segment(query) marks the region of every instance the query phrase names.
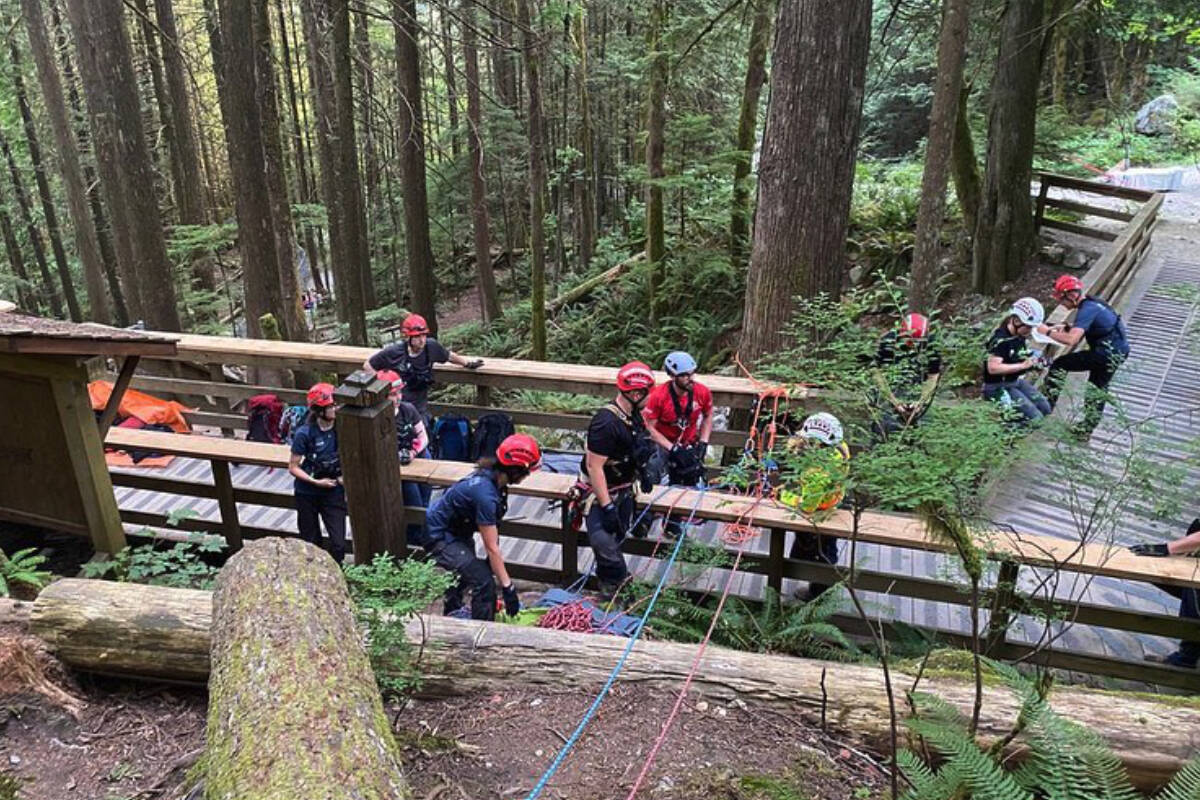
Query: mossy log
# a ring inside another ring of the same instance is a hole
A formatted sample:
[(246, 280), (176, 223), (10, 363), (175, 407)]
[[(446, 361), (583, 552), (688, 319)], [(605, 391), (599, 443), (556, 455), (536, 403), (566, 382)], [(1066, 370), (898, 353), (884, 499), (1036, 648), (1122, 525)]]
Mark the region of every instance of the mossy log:
[(251, 543), (230, 559), (219, 575), (214, 595), (208, 718), (203, 771), (206, 800), (288, 800), (319, 797), (331, 800), (393, 800), (410, 797), (400, 766), (399, 755), (355, 621), (344, 578), (334, 561), (324, 551), (296, 539), (268, 538)]
[[(627, 642), (623, 639), (435, 617), (412, 622), (408, 631), (414, 641), (424, 639), (424, 695), (441, 696), (484, 690), (493, 692), (507, 681), (587, 692), (599, 688)], [(695, 679), (692, 692), (714, 700), (755, 702), (818, 722), (823, 708), (828, 722), (853, 732), (881, 750), (887, 750), (888, 716), (882, 670), (869, 665), (847, 664), (747, 653), (710, 646)], [(1051, 698), (1057, 711), (1101, 735), (1122, 759), (1136, 785), (1156, 787), (1200, 748), (1200, 706), (1193, 700), (1064, 687), (1057, 688)], [(100, 606), (122, 591), (142, 591), (145, 587), (89, 581), (62, 581), (45, 591), (34, 606), (35, 632), (51, 642), (60, 657), (76, 668), (112, 672), (115, 661), (98, 647), (71, 645), (71, 635), (94, 641), (87, 624), (72, 623), (69, 636), (48, 631), (39, 607), (48, 600), (56, 607), (55, 619), (70, 620), (65, 604), (72, 601), (113, 637), (107, 648), (145, 654), (150, 648), (140, 640), (142, 623), (133, 623), (134, 615), (155, 626), (146, 628), (146, 635), (171, 650), (181, 678), (208, 670), (208, 641), (163, 642), (161, 631), (194, 598), (182, 590), (160, 589), (142, 597), (142, 607), (134, 611), (128, 602), (114, 603), (110, 614), (128, 617), (120, 625), (97, 615)], [(694, 659), (695, 645), (643, 640), (632, 651), (617, 686), (637, 683), (676, 692)], [(1004, 735), (1017, 715), (1017, 701), (1005, 687), (988, 685), (985, 694), (980, 729), (986, 739)], [(920, 683), (921, 690), (939, 694), (969, 714), (974, 687), (967, 676), (927, 675)], [(161, 661), (150, 655), (141, 667), (126, 657), (119, 662), (129, 675), (161, 677)], [(900, 696), (913, 684), (913, 675), (893, 673), (893, 679)], [(280, 622), (258, 617), (263, 636)], [(299, 623), (293, 618), (274, 635), (281, 638)], [(264, 579), (266, 593), (275, 592), (274, 581)], [(182, 642), (192, 651), (184, 658)]]

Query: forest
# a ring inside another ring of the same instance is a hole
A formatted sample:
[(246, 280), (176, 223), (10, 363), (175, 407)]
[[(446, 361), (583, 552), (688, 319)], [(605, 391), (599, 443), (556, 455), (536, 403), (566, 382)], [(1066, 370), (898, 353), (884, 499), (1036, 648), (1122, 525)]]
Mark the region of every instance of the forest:
[[(993, 295), (1017, 278), (1036, 250), (1028, 187), (1034, 168), (1084, 176), (1120, 164), (1193, 164), (1200, 142), (1200, 15), (1187, 0), (881, 0), (875, 3), (670, 0), (648, 2), (339, 0), (4, 0), (6, 67), (0, 80), (0, 225), (7, 257), (0, 268), (0, 295), (39, 315), (160, 329), (372, 345), (408, 311), (420, 312), (453, 347), (486, 354), (619, 365), (630, 352), (652, 362), (673, 348), (695, 351), (705, 369), (780, 351), (792, 301), (885, 278), (911, 309), (931, 312), (948, 293)], [(1136, 111), (1162, 93), (1176, 100), (1170, 125), (1153, 137), (1135, 132)]]

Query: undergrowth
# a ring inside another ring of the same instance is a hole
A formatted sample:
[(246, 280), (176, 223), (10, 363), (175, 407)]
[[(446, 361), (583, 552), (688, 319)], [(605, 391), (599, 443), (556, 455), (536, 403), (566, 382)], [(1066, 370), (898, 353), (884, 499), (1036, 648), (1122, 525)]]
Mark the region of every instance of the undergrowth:
[[(91, 561), (83, 565), (84, 577), (171, 587), (208, 590), (214, 587), (219, 568), (208, 563), (205, 558), (219, 555), (225, 548), (224, 542), (218, 538), (201, 534), (191, 534), (185, 542), (166, 540), (148, 529), (144, 529), (140, 534), (152, 538), (149, 543), (133, 546), (127, 546), (103, 561)], [(168, 524), (177, 525), (179, 521), (194, 514), (185, 510), (170, 513)]]
[(45, 556), (37, 554), (37, 548), (26, 548), (7, 555), (0, 551), (0, 596), (8, 597), (15, 591), (19, 593), (23, 590), (36, 593), (46, 586), (53, 577), (52, 573), (38, 568), (47, 561)]

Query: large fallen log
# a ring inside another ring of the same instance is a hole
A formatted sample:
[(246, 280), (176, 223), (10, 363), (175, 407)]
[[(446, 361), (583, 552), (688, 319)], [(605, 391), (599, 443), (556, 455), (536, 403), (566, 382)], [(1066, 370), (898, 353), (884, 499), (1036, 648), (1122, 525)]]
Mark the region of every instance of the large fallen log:
[(601, 285), (611, 282), (622, 275), (631, 267), (645, 258), (644, 250), (619, 263), (607, 270), (583, 282), (548, 302), (546, 308), (548, 314), (553, 315), (563, 308), (584, 298)]
[[(601, 685), (626, 644), (626, 639), (433, 617), (412, 622), (409, 636), (425, 640), (424, 693), (430, 697), (491, 689), (516, 675), (522, 684), (593, 691)], [(693, 691), (710, 699), (755, 702), (817, 720), (823, 707), (828, 720), (886, 751), (889, 726), (883, 672), (876, 667), (755, 654), (710, 646), (695, 679)], [(154, 623), (145, 631), (161, 644), (170, 619), (179, 614), (180, 638), (169, 644), (180, 680), (207, 671), (208, 650), (191, 637), (189, 604), (197, 604), (194, 594), (159, 588), (148, 594), (138, 586), (141, 609), (133, 612), (130, 603), (113, 603), (111, 614), (128, 617), (123, 623), (95, 620), (109, 635), (118, 634), (102, 649), (87, 624), (66, 622), (78, 616), (94, 617), (98, 609), (129, 585), (73, 580), (61, 581), (44, 590), (34, 607), (32, 627), (67, 663), (79, 669), (108, 672), (119, 662), (125, 674), (162, 677), (163, 661), (151, 658), (140, 671), (130, 658), (116, 659), (111, 651), (146, 652), (134, 614)], [(1155, 786), (1175, 771), (1200, 747), (1200, 715), (1195, 705), (1125, 693), (1060, 686), (1051, 697), (1058, 712), (1098, 733), (1114, 748), (1139, 786)], [(695, 656), (695, 645), (642, 640), (633, 650), (617, 683), (651, 686), (667, 691), (677, 691)], [(1005, 735), (1019, 711), (1015, 698), (1005, 687), (987, 686), (980, 729), (985, 738)], [(923, 678), (920, 688), (946, 698), (968, 714), (973, 700), (973, 684), (965, 678), (937, 676)], [(914, 683), (911, 675), (892, 675), (900, 695)], [(69, 623), (69, 636), (55, 630)], [(82, 638), (87, 645), (72, 645), (71, 638)]]
[(355, 621), (345, 582), (337, 565), (324, 551), (296, 539), (271, 537), (251, 543), (233, 557), (221, 571), (214, 596), (207, 736), (203, 766), (206, 800), (285, 800), (320, 797), (335, 800), (395, 800), (411, 796), (401, 772), (398, 750)]

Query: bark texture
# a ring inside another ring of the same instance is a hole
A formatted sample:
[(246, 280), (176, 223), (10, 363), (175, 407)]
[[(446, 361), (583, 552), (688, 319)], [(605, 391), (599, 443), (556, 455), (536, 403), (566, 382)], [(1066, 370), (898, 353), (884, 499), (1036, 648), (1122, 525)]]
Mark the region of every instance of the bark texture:
[[(393, 5), (399, 94), (398, 119), (400, 178), (402, 187), (411, 310), (424, 316), (433, 332), (437, 332), (435, 267), (430, 238), (425, 159), (424, 116), (418, 40), (419, 30), (416, 0), (394, 0)], [(397, 298), (397, 305), (405, 306), (404, 298)]]
[(928, 134), (908, 301), (909, 311), (928, 312), (933, 299), (933, 290), (940, 253), (940, 235), (944, 216), (947, 180), (960, 98), (967, 37), (968, 0), (945, 0), (938, 49), (938, 66)]
[(735, 144), (737, 160), (735, 166), (730, 221), (730, 258), (737, 267), (745, 264), (748, 250), (750, 225), (750, 178), (754, 149), (756, 142), (757, 117), (762, 88), (766, 79), (766, 57), (775, 10), (775, 0), (756, 0), (748, 45), (747, 66)]
[[(69, 578), (50, 585), (34, 603), (30, 631), (48, 642), (58, 657), (79, 670), (158, 679), (202, 680), (209, 668), (209, 628), (214, 607), (209, 593)], [(623, 639), (435, 617), (412, 622), (408, 635), (425, 644), (423, 693), (431, 696), (490, 691), (516, 677), (524, 684), (588, 692), (602, 685), (625, 646)], [(755, 701), (789, 714), (798, 712), (820, 718), (824, 671), (828, 719), (886, 748), (888, 739), (886, 698), (882, 671), (876, 667), (748, 653), (710, 646), (697, 672), (693, 691), (710, 699)], [(1163, 781), (1191, 756), (1200, 733), (1200, 717), (1192, 705), (1115, 692), (1061, 686), (1050, 695), (1055, 710), (1098, 733), (1115, 749), (1138, 784), (1146, 787)], [(257, 572), (238, 564), (240, 596), (256, 603), (255, 625), (241, 641), (258, 643), (268, 635), (289, 656), (310, 642), (298, 633), (337, 606), (327, 588), (335, 566), (326, 555), (295, 540), (265, 539), (250, 544), (236, 559), (265, 546), (281, 548), (277, 563), (253, 555)], [(642, 640), (630, 655), (621, 680), (676, 690), (695, 658), (695, 645)], [(987, 688), (980, 730), (987, 739), (1005, 734), (1017, 715), (1017, 701), (1002, 687)], [(967, 711), (974, 701), (974, 685), (968, 677), (925, 676), (920, 686)], [(333, 649), (358, 645), (354, 637), (335, 636)], [(233, 561), (222, 576), (218, 592), (228, 592)], [(912, 676), (893, 673), (895, 686), (912, 686)], [(263, 565), (268, 563), (280, 564), (274, 572)], [(248, 676), (255, 687), (262, 678)]]
[(337, 565), (324, 551), (297, 539), (269, 538), (250, 543), (230, 559), (219, 576), (212, 602), (213, 617), (205, 762), (205, 800), (323, 798), (334, 800), (397, 800), (411, 796), (401, 771), (399, 755), (355, 621), (345, 582)]
[(67, 7), (79, 56), (80, 71), (109, 212), (126, 302), (132, 315), (143, 318), (150, 329), (176, 331), (181, 328), (175, 292), (155, 191), (154, 168), (141, 127), (142, 118), (130, 43), (124, 23), (122, 0), (67, 0)]
[(75, 236), (76, 251), (83, 267), (90, 319), (105, 324), (113, 322), (112, 310), (105, 288), (104, 264), (94, 223), (89, 206), (76, 143), (67, 109), (62, 83), (54, 58), (54, 51), (47, 29), (40, 0), (22, 0), (21, 5), (37, 75), (55, 143), (55, 152)]
[(968, 102), (971, 91), (970, 83), (962, 87), (956, 113), (955, 130), (952, 147), (952, 172), (956, 196), (963, 214), (964, 224), (969, 236), (973, 237), (980, 207), (982, 190), (982, 181), (974, 148), (974, 138), (970, 127)]
[(540, 46), (533, 26), (529, 0), (516, 0), (518, 12), (518, 24), (522, 31), (522, 46), (528, 92), (529, 174), (530, 206), (530, 240), (532, 359), (546, 360), (545, 267), (544, 201), (547, 183), (545, 157), (545, 138), (540, 79)]
[(499, 319), (501, 312), (490, 252), (490, 225), (487, 201), (487, 187), (484, 152), (482, 141), (482, 110), (477, 40), (473, 0), (467, 0), (460, 5), (467, 99), (469, 168), (471, 175), (471, 199), (477, 286), (483, 323), (489, 323)]
[(649, 301), (651, 320), (657, 320), (664, 306), (661, 291), (665, 270), (665, 239), (664, 202), (662, 182), (665, 175), (664, 165), (665, 109), (668, 72), (668, 60), (663, 41), (663, 30), (666, 14), (666, 0), (653, 0), (650, 12), (650, 27), (647, 36), (647, 46), (650, 57), (647, 110), (647, 135), (645, 157), (647, 173), (646, 196), (646, 255), (650, 266)]
[(991, 93), (986, 167), (980, 208), (974, 234), (973, 285), (977, 292), (988, 294), (997, 293), (1002, 285), (1020, 276), (1026, 260), (1035, 249), (1035, 233), (1029, 189), (1034, 151), (1037, 97), (1041, 70), (1041, 54), (1044, 37), (1043, 24), (1044, 0), (1009, 0), (1001, 24), (1000, 41)]
[(846, 238), (864, 88), (872, 6), (871, 0), (815, 0), (781, 4), (772, 59), (772, 85), (759, 170), (759, 190), (740, 350), (741, 360), (750, 365), (765, 353), (776, 352), (785, 345), (784, 327), (791, 320), (794, 296), (812, 297), (824, 291), (837, 296), (843, 287), (846, 258)]

